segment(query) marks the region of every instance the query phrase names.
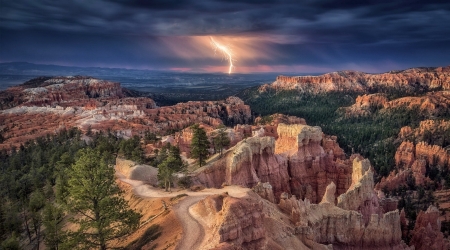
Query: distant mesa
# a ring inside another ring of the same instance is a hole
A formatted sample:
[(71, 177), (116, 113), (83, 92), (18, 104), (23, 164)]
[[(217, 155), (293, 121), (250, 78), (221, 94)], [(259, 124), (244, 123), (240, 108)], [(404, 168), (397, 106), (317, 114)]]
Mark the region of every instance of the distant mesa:
[(275, 83), (263, 85), (258, 89), (262, 92), (269, 89), (284, 90), (297, 90), (303, 92), (311, 92), (313, 93), (335, 91), (355, 91), (364, 92), (376, 88), (388, 87), (401, 88), (412, 90), (419, 88), (435, 89), (440, 90), (450, 90), (450, 66), (438, 67), (415, 68), (378, 74), (372, 74), (355, 71), (341, 71), (328, 73), (317, 76), (277, 76)]

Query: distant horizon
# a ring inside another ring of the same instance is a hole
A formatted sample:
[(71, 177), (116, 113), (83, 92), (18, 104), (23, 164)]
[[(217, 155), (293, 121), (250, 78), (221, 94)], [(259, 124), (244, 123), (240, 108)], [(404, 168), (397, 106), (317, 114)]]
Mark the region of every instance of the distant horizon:
[[(298, 75), (299, 76), (311, 75), (315, 76), (319, 75), (333, 72), (346, 71), (356, 71), (371, 74), (380, 74), (390, 72), (390, 71), (405, 70), (413, 68), (429, 68), (446, 67), (450, 65), (428, 66), (419, 66), (404, 68), (399, 68), (391, 69), (386, 71), (378, 72), (370, 72), (351, 69), (334, 70), (318, 72), (307, 72), (285, 71), (265, 71), (243, 72), (233, 72), (229, 74), (225, 72), (215, 71), (204, 71), (188, 70), (166, 69), (133, 68), (124, 66), (123, 67), (117, 66), (112, 67), (104, 66), (91, 66), (69, 65), (65, 64), (45, 63), (38, 63), (23, 61), (10, 61), (8, 62), (0, 62), (0, 65), (15, 64), (26, 64), (40, 66), (64, 67), (66, 68), (89, 69), (121, 70), (138, 71), (156, 72), (163, 73), (175, 73), (198, 74), (212, 74), (235, 75), (258, 74), (264, 75), (281, 74), (286, 74), (294, 76)], [(0, 74), (4, 73), (0, 71)]]

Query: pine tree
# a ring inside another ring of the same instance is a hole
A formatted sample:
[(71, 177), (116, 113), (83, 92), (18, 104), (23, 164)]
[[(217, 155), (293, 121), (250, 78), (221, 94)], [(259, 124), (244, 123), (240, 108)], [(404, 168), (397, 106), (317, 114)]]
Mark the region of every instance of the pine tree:
[(169, 152), (166, 158), (159, 164), (158, 165), (158, 179), (164, 182), (164, 186), (166, 191), (171, 191), (171, 183), (173, 180), (173, 174), (177, 172), (182, 171), (185, 167), (185, 165), (182, 160), (180, 156), (180, 151), (178, 147), (174, 146), (169, 146)]
[(89, 148), (79, 150), (78, 158), (68, 173), (69, 178), (68, 183), (69, 196), (67, 200), (68, 209), (75, 215), (72, 219), (73, 223), (78, 224), (79, 227), (77, 231), (69, 233), (69, 239), (68, 244), (79, 245), (83, 248), (96, 249), (107, 249), (110, 241), (126, 234), (138, 226), (141, 215), (130, 209), (127, 203), (122, 196), (122, 192), (116, 184), (114, 176), (114, 170), (109, 164), (113, 158), (105, 152), (101, 154), (96, 150)]
[(41, 237), (41, 231), (42, 219), (41, 208), (43, 208), (45, 204), (45, 198), (41, 191), (39, 189), (31, 193), (29, 203), (28, 209), (30, 213), (31, 220), (33, 228), (36, 238), (36, 249), (39, 250), (40, 241)]
[(47, 247), (52, 250), (57, 250), (62, 242), (64, 238), (64, 234), (60, 232), (62, 226), (60, 222), (63, 215), (62, 209), (55, 204), (47, 203), (44, 208), (43, 215), (43, 224), (45, 227), (45, 236), (44, 241)]
[(215, 148), (216, 149), (219, 151), (220, 155), (221, 157), (222, 155), (223, 148), (224, 148), (230, 145), (230, 140), (227, 134), (225, 126), (221, 125), (218, 131), (213, 138), (213, 140)]
[(204, 129), (200, 128), (198, 124), (196, 124), (190, 127), (194, 131), (193, 136), (191, 144), (191, 157), (195, 159), (198, 159), (200, 167), (205, 163), (208, 155), (208, 151), (210, 143), (209, 144), (208, 138)]

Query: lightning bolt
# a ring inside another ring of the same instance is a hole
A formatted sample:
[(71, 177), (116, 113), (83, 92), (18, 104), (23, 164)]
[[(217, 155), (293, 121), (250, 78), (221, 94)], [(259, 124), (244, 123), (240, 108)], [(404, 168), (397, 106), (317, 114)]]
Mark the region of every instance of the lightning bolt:
[(221, 51), (223, 55), (229, 62), (229, 69), (228, 74), (231, 74), (233, 67), (234, 67), (233, 62), (233, 55), (231, 50), (229, 47), (222, 45), (214, 40), (213, 37), (210, 37), (211, 43), (214, 49), (214, 51), (218, 51), (217, 50)]

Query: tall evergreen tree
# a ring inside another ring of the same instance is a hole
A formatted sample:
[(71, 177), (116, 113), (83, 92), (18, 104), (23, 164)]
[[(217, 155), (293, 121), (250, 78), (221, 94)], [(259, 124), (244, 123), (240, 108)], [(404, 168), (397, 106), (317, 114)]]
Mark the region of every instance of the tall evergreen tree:
[(44, 208), (43, 213), (43, 224), (45, 227), (45, 234), (44, 241), (47, 247), (52, 250), (58, 250), (64, 238), (64, 234), (61, 231), (62, 225), (59, 221), (62, 219), (63, 213), (62, 209), (58, 205), (50, 203), (47, 203)]
[(185, 167), (185, 165), (182, 160), (180, 156), (180, 151), (178, 147), (174, 146), (169, 146), (169, 152), (166, 158), (162, 160), (162, 161), (158, 166), (158, 179), (164, 182), (164, 186), (166, 191), (171, 191), (171, 183), (173, 180), (173, 174), (177, 172), (182, 171)]
[(219, 151), (220, 155), (221, 156), (222, 156), (222, 152), (224, 147), (226, 147), (230, 145), (230, 140), (227, 134), (225, 126), (221, 125), (216, 133), (213, 138), (213, 141), (215, 149)]
[(122, 196), (122, 192), (116, 184), (114, 176), (114, 170), (109, 164), (113, 158), (105, 152), (101, 154), (96, 150), (89, 148), (79, 150), (78, 158), (68, 173), (69, 178), (68, 183), (69, 196), (67, 200), (68, 209), (75, 215), (72, 219), (73, 223), (78, 224), (79, 227), (77, 231), (69, 233), (69, 239), (68, 244), (78, 245), (83, 248), (96, 249), (107, 249), (110, 241), (126, 234), (138, 226), (141, 215), (130, 209), (127, 203)]
[(206, 160), (209, 153), (208, 150), (210, 143), (206, 134), (206, 131), (202, 128), (200, 128), (198, 124), (196, 124), (190, 127), (193, 131), (193, 136), (191, 144), (191, 157), (198, 160), (200, 167), (207, 162), (206, 161)]

